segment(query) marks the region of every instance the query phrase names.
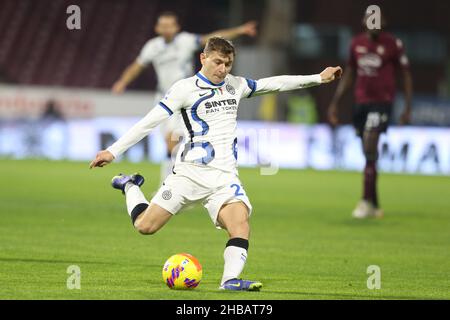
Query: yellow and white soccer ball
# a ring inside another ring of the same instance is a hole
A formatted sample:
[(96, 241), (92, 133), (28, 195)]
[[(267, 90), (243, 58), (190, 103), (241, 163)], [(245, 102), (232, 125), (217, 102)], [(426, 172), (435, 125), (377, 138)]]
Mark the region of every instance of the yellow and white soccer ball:
[(189, 254), (185, 253), (180, 253), (172, 256), (165, 262), (162, 272), (163, 280), (169, 288), (174, 289), (193, 289), (197, 287), (200, 282), (202, 278), (202, 267), (198, 260), (193, 256)]

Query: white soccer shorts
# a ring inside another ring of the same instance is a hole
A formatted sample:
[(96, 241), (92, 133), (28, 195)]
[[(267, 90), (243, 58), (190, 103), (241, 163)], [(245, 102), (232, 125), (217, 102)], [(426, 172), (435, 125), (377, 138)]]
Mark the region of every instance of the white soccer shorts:
[[(237, 175), (210, 168), (202, 168), (190, 165), (187, 171), (184, 167), (179, 173), (169, 175), (151, 201), (156, 204), (175, 215), (186, 206), (196, 202), (201, 202), (207, 210), (212, 221), (216, 227), (220, 229), (221, 227), (217, 220), (219, 211), (224, 204), (236, 202), (243, 202), (247, 206), (250, 217), (252, 210), (252, 206), (240, 181)], [(174, 171), (178, 171), (176, 167)]]

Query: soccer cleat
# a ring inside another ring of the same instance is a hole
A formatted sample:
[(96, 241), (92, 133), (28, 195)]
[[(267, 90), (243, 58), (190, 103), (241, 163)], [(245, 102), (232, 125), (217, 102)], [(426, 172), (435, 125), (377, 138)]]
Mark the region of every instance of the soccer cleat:
[(111, 181), (112, 186), (113, 188), (121, 190), (124, 195), (125, 193), (125, 187), (128, 182), (132, 183), (138, 186), (142, 186), (145, 181), (144, 177), (137, 173), (136, 173), (132, 175), (131, 176), (120, 173), (119, 175), (113, 177)]
[(352, 214), (353, 217), (358, 219), (371, 218), (376, 218), (380, 219), (383, 218), (384, 214), (383, 210), (381, 208), (377, 208), (370, 202), (366, 200), (361, 200), (357, 205)]
[(240, 279), (230, 279), (220, 286), (219, 289), (224, 290), (245, 291), (258, 291), (262, 288), (262, 283), (257, 281), (244, 280)]

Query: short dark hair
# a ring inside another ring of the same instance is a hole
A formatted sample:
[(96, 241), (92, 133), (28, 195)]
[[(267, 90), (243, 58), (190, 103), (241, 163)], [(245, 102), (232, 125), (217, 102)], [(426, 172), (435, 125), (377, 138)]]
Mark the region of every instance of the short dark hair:
[(179, 18), (177, 14), (175, 12), (171, 11), (164, 11), (158, 15), (158, 19), (162, 17), (172, 17), (177, 21), (175, 22), (179, 23)]
[(214, 51), (226, 55), (233, 54), (233, 58), (235, 56), (236, 52), (235, 53), (235, 48), (231, 41), (225, 39), (221, 37), (215, 36), (213, 36), (207, 40), (207, 42), (203, 51), (206, 55)]

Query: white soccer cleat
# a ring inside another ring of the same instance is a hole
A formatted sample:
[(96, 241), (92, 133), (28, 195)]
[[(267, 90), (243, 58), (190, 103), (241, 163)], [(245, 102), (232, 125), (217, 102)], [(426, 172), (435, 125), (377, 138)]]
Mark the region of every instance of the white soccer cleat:
[(362, 219), (371, 217), (375, 217), (375, 212), (376, 210), (373, 205), (369, 202), (365, 200), (360, 200), (356, 207), (352, 212), (352, 216), (357, 219)]

